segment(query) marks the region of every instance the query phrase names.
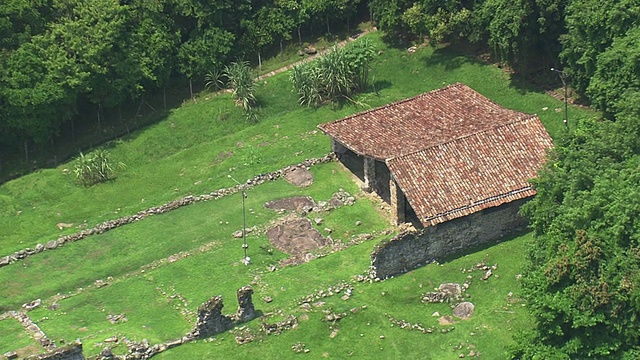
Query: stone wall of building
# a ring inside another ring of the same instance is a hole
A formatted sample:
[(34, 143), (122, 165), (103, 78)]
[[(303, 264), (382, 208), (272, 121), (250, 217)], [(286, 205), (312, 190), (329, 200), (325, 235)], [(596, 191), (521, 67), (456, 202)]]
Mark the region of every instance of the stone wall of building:
[(499, 206), (434, 226), (415, 231), (404, 232), (392, 239), (377, 245), (371, 255), (371, 277), (382, 279), (401, 274), (452, 255), (459, 254), (466, 250), (495, 241), (505, 236), (525, 229), (527, 225), (526, 220), (518, 214), (519, 208), (528, 199), (524, 199)]

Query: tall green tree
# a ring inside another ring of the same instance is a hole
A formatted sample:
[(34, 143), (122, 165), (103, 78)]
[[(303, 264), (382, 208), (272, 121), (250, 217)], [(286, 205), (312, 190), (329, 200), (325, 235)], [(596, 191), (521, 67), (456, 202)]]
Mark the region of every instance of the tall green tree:
[(611, 46), (597, 56), (595, 75), (591, 79), (587, 91), (589, 97), (594, 105), (601, 110), (609, 117), (621, 110), (620, 107), (625, 105), (620, 102), (626, 92), (635, 92), (640, 91), (640, 28), (632, 28), (623, 37), (615, 38)]
[[(534, 330), (522, 338), (516, 356), (525, 359), (567, 359), (588, 358), (637, 359), (640, 341), (640, 224), (640, 174), (637, 170), (640, 166), (640, 105), (631, 105), (617, 115), (617, 121), (587, 121), (557, 144), (554, 153), (534, 184), (537, 191), (536, 197), (523, 208), (523, 213), (529, 218), (536, 233), (535, 241), (530, 244), (529, 257), (523, 284), (526, 297), (537, 323)], [(640, 97), (637, 93), (632, 97), (637, 101)]]
[(567, 4), (565, 21), (567, 32), (560, 38), (562, 46), (561, 58), (566, 66), (565, 70), (570, 74), (572, 86), (581, 94), (585, 94), (592, 78), (596, 72), (598, 56), (612, 44), (614, 38), (623, 37), (628, 30), (640, 26), (640, 0), (572, 0)]

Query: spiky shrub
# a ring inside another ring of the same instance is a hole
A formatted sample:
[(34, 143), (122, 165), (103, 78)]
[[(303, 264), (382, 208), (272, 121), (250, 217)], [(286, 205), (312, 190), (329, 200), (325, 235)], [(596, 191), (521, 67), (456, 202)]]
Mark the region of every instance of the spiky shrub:
[(375, 52), (373, 45), (366, 40), (354, 43), (343, 49), (335, 47), (328, 54), (313, 61), (294, 66), (290, 78), (299, 97), (299, 104), (309, 106), (318, 106), (326, 102), (333, 102), (338, 101), (342, 98), (349, 99), (355, 91), (367, 89), (369, 82), (369, 76), (372, 62)]
[(240, 61), (236, 62), (233, 62), (224, 68), (224, 76), (228, 79), (228, 85), (232, 91), (232, 95), (237, 105), (242, 107), (248, 119), (255, 120), (256, 113), (255, 109), (257, 104), (256, 94), (255, 75), (248, 61)]
[[(93, 153), (86, 155), (81, 152), (74, 165), (74, 169), (73, 171), (77, 182), (87, 187), (103, 182), (114, 179), (115, 175), (110, 159), (110, 154), (105, 150), (98, 150)], [(117, 166), (123, 168), (124, 164), (121, 163)]]

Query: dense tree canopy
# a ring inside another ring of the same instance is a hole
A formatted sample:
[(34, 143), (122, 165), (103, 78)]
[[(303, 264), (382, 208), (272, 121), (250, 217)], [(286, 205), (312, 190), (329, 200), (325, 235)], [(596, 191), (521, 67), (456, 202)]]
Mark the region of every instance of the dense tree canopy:
[[(303, 28), (316, 29), (341, 25), (356, 14), (360, 1), (336, 0), (162, 0), (154, 1), (136, 0), (116, 2), (109, 0), (7, 0), (0, 9), (0, 146), (17, 146), (46, 143), (58, 134), (63, 124), (79, 120), (101, 121), (105, 110), (118, 109), (124, 104), (170, 85), (176, 77), (184, 76), (190, 81), (203, 82), (205, 74), (215, 68), (220, 69), (237, 59), (259, 59), (260, 52), (269, 47), (276, 47), (298, 35), (299, 42)], [(80, 109), (94, 108), (94, 112), (79, 114)]]
[[(389, 39), (405, 42), (426, 37), (432, 44), (469, 41), (492, 50), (499, 59), (516, 70), (532, 74), (547, 73), (549, 67), (564, 68), (574, 89), (610, 117), (623, 90), (637, 86), (638, 72), (637, 48), (640, 13), (640, 0), (608, 1), (582, 0), (444, 0), (215, 0), (210, 1), (172, 0), (115, 2), (106, 0), (7, 0), (0, 10), (0, 128), (3, 132), (0, 144), (15, 146), (25, 141), (39, 143), (46, 142), (58, 133), (62, 125), (75, 119), (99, 119), (105, 109), (119, 108), (124, 103), (166, 87), (180, 76), (202, 83), (205, 74), (237, 60), (250, 60), (260, 64), (263, 51), (282, 50), (283, 42), (301, 39), (302, 32), (331, 33), (334, 26), (348, 26), (350, 20), (368, 8), (376, 25), (387, 33)], [(92, 106), (95, 112), (79, 116), (78, 109)]]
[[(524, 213), (530, 218), (537, 235), (535, 242), (531, 243), (530, 258), (524, 285), (533, 313), (538, 321), (537, 328), (523, 344), (520, 355), (526, 358), (565, 359), (594, 357), (631, 358), (639, 354), (640, 333), (640, 221), (640, 137), (640, 113), (637, 104), (618, 114), (617, 121), (587, 122), (557, 145), (549, 163), (535, 183), (538, 194), (534, 200), (525, 206)], [(638, 100), (637, 94), (626, 100)]]

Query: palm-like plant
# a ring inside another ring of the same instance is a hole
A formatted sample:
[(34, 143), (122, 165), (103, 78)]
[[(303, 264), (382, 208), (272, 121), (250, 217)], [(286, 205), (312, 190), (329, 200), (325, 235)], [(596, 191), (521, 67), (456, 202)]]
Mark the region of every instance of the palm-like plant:
[(224, 68), (224, 74), (228, 80), (228, 84), (232, 91), (232, 95), (237, 105), (242, 107), (245, 112), (248, 116), (255, 113), (254, 109), (257, 102), (256, 96), (255, 75), (248, 61), (239, 61), (237, 62), (233, 62)]
[[(81, 152), (74, 166), (74, 175), (79, 183), (87, 187), (98, 183), (110, 180), (114, 178), (114, 171), (109, 158), (109, 153), (104, 150), (98, 150), (92, 154), (86, 155)], [(121, 163), (117, 166), (124, 168), (124, 164)]]
[(367, 88), (371, 65), (375, 51), (372, 45), (366, 41), (343, 49), (334, 48), (330, 53), (312, 62), (307, 62), (300, 65), (294, 66), (290, 78), (299, 97), (300, 105), (317, 106), (328, 101), (334, 102), (342, 98), (350, 99), (353, 92)]

